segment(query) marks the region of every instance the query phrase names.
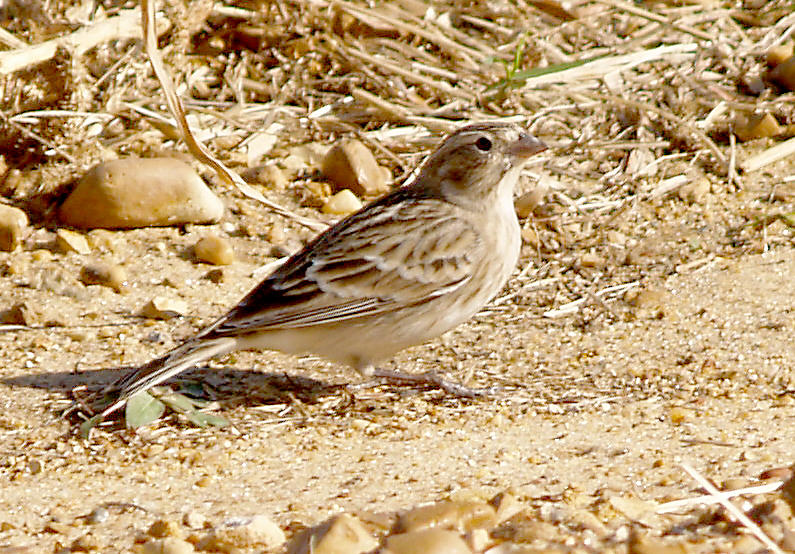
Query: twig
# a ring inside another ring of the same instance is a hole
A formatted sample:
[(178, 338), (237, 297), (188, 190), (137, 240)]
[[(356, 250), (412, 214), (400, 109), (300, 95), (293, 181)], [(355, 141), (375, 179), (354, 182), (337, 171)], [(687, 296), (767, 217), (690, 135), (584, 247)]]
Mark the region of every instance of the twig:
[(478, 71), (479, 65), (471, 58), (483, 56), (480, 52), (462, 45), (444, 36), (440, 33), (435, 33), (418, 26), (387, 15), (381, 11), (371, 10), (345, 2), (338, 2), (337, 5), (354, 17), (361, 18), (362, 15), (376, 18), (386, 22), (401, 31), (414, 34), (438, 45), (461, 60), (466, 65), (469, 70)]
[(784, 554), (777, 544), (770, 539), (755, 522), (754, 522), (732, 503), (726, 498), (722, 497), (721, 492), (711, 483), (686, 462), (682, 462), (681, 466), (688, 474), (706, 490), (725, 508), (735, 517), (737, 521), (749, 529), (754, 536), (775, 554)]
[(23, 49), (28, 47), (27, 43), (6, 30), (0, 27), (0, 43), (1, 43), (11, 48), (19, 49)]
[(739, 165), (744, 172), (752, 172), (789, 156), (795, 152), (795, 138), (791, 138), (784, 142), (776, 145), (762, 152), (747, 159)]
[(235, 172), (228, 168), (219, 160), (212, 156), (205, 146), (196, 140), (189, 127), (181, 101), (166, 70), (159, 53), (154, 28), (154, 0), (142, 0), (142, 17), (145, 36), (145, 43), (146, 51), (153, 69), (162, 86), (170, 110), (177, 122), (187, 146), (191, 153), (200, 161), (208, 165), (215, 171), (219, 178), (228, 184), (233, 185), (246, 196), (257, 200), (279, 215), (293, 220), (313, 230), (324, 230), (327, 226), (314, 220), (298, 215), (267, 199), (258, 191), (246, 183)]
[(374, 66), (394, 73), (416, 83), (425, 85), (435, 90), (460, 98), (470, 101), (472, 101), (476, 98), (473, 94), (458, 88), (454, 87), (445, 81), (438, 81), (433, 79), (409, 70), (396, 63), (383, 58), (369, 54), (358, 48), (351, 46), (345, 46), (333, 44), (343, 56), (348, 55), (352, 55)]
[[(565, 304), (556, 309), (546, 311), (542, 315), (548, 318), (555, 318), (565, 316), (577, 312), (584, 303), (586, 302), (587, 298), (582, 298)], [(598, 298), (611, 293), (622, 293), (639, 285), (640, 281), (633, 281), (633, 282), (607, 287), (595, 293), (589, 293)]]
[[(79, 29), (71, 34), (52, 39), (38, 44), (0, 53), (0, 75), (6, 75), (35, 65), (50, 59), (55, 56), (59, 48), (63, 48), (80, 57), (89, 50), (105, 42), (122, 39), (135, 39), (140, 37), (140, 22), (141, 14), (138, 9), (121, 10), (117, 15), (107, 19)], [(167, 31), (170, 27), (170, 22), (164, 21), (157, 30), (158, 35)]]
[(586, 92), (587, 95), (595, 98), (599, 98), (607, 102), (619, 102), (637, 109), (651, 112), (671, 121), (693, 134), (708, 148), (727, 172), (729, 171), (729, 162), (721, 151), (713, 141), (700, 129), (672, 113), (668, 111), (647, 103), (615, 96), (605, 95), (593, 92)]
[(721, 491), (716, 495), (713, 494), (678, 500), (665, 503), (658, 506), (655, 511), (659, 514), (671, 513), (676, 511), (696, 505), (710, 505), (720, 503), (720, 499), (729, 499), (737, 496), (746, 495), (764, 494), (777, 491), (783, 484), (784, 480), (779, 480), (767, 484), (726, 491)]
[(716, 37), (705, 32), (688, 26), (679, 24), (665, 17), (625, 2), (620, 0), (596, 0), (601, 3), (612, 6), (612, 7), (667, 26), (706, 41), (714, 41)]
[(0, 110), (0, 119), (4, 120), (8, 125), (16, 129), (23, 134), (37, 141), (58, 153), (65, 159), (71, 163), (77, 165), (77, 160), (71, 155), (38, 134), (29, 130), (10, 119), (3, 110)]

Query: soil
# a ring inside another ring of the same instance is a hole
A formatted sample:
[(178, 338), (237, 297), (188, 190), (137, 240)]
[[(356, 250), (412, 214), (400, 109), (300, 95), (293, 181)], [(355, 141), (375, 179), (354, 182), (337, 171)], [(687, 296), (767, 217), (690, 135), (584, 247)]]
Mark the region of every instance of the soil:
[[(3, 280), (4, 298), (12, 294), (63, 320), (62, 326), (11, 331), (0, 334), (3, 361), (2, 402), (3, 485), (0, 500), (5, 545), (34, 545), (46, 552), (89, 531), (102, 551), (126, 551), (154, 520), (182, 520), (185, 513), (198, 513), (217, 524), (233, 516), (267, 514), (286, 529), (315, 524), (338, 512), (391, 512), (468, 491), (486, 497), (508, 490), (522, 500), (564, 507), (592, 505), (620, 496), (657, 503), (696, 495), (697, 485), (680, 467), (685, 461), (716, 482), (754, 484), (762, 471), (791, 464), (795, 439), (792, 388), (795, 250), (786, 249), (729, 260), (716, 258), (689, 274), (674, 274), (634, 296), (633, 305), (619, 299), (590, 314), (551, 319), (527, 313), (533, 296), (513, 297), (432, 343), (403, 352), (390, 365), (403, 371), (439, 370), (469, 385), (497, 387), (492, 397), (467, 401), (433, 390), (394, 385), (343, 389), (358, 380), (349, 370), (314, 358), (297, 358), (275, 353), (238, 353), (187, 376), (211, 384), (231, 427), (198, 429), (172, 417), (134, 432), (113, 427), (99, 430), (87, 441), (76, 436), (74, 424), (61, 416), (73, 386), (107, 384), (121, 373), (114, 366), (143, 362), (166, 348), (195, 323), (133, 318), (149, 294), (162, 293), (162, 280), (181, 284), (175, 291), (207, 322), (255, 282), (253, 262), (241, 262), (227, 268), (228, 279), (219, 285), (202, 278), (208, 266), (172, 254), (207, 230), (196, 227), (187, 233), (164, 229), (122, 232), (135, 284), (123, 295), (101, 286), (84, 287), (84, 296), (67, 296)], [(76, 271), (82, 257), (55, 253), (44, 261), (26, 263), (36, 250), (8, 255), (27, 269), (22, 275)], [(76, 524), (100, 507), (107, 507), (112, 517), (93, 526)], [(259, 257), (256, 246), (240, 238), (235, 248), (253, 261)], [(674, 519), (653, 516), (653, 528), (669, 527)], [(60, 532), (53, 532), (52, 521), (69, 523)], [(517, 278), (505, 292), (515, 292), (523, 285)]]
[[(794, 134), (792, 1), (606, 2), (409, 0), (381, 2), (167, 0), (158, 6), (159, 47), (200, 142), (270, 200), (315, 221), (332, 221), (323, 211), (333, 187), (318, 171), (318, 155), (343, 138), (358, 138), (397, 182), (408, 176), (444, 133), (465, 122), (497, 118), (519, 120), (551, 147), (528, 168), (517, 192), (525, 242), (517, 272), (497, 299), (469, 322), (428, 344), (405, 350), (382, 367), (407, 372), (435, 371), (490, 394), (467, 400), (424, 385), (365, 383), (350, 370), (320, 359), (269, 352), (238, 352), (184, 374), (169, 384), (209, 402), (207, 410), (232, 422), (226, 427), (199, 428), (174, 413), (133, 431), (112, 419), (81, 439), (73, 403), (106, 386), (131, 367), (158, 356), (233, 306), (278, 260), (310, 240), (313, 231), (230, 189), (190, 155), (169, 120), (162, 90), (140, 45), (137, 15), (128, 2), (20, 1), (0, 2), (0, 155), (1, 201), (24, 210), (31, 223), (20, 246), (0, 259), (0, 553), (143, 550), (158, 524), (199, 546), (206, 527), (257, 514), (271, 518), (290, 538), (340, 512), (356, 514), (379, 539), (392, 532), (395, 516), (423, 503), (516, 500), (520, 514), (480, 534), (463, 530), (472, 552), (495, 554), (551, 552), (763, 552), (763, 545), (714, 502), (692, 501), (658, 514), (661, 504), (706, 494), (690, 467), (724, 490), (765, 485), (734, 501), (784, 551), (795, 551), (794, 417), (795, 165), (791, 158), (758, 160)], [(57, 207), (85, 171), (103, 159), (177, 156), (192, 162), (227, 208), (223, 221), (214, 225), (87, 231), (88, 253), (66, 252), (57, 243)], [(206, 235), (228, 240), (237, 255), (235, 263), (218, 268), (196, 260), (193, 248)], [(101, 263), (127, 273), (123, 288), (86, 284), (80, 275)], [(185, 302), (180, 316), (165, 320), (141, 316), (144, 306), (157, 297)], [(27, 46), (70, 36), (51, 52)], [(247, 544), (225, 551), (260, 552), (263, 545)]]

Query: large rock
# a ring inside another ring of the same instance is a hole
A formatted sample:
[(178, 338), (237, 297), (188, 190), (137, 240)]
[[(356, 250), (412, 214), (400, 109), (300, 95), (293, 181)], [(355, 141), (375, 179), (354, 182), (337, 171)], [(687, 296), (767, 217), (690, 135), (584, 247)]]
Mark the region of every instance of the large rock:
[(59, 209), (59, 218), (64, 224), (80, 228), (129, 228), (215, 222), (221, 218), (224, 210), (223, 204), (207, 187), (203, 181), (190, 166), (179, 160), (168, 158), (155, 158), (143, 159), (129, 158), (102, 163), (92, 168), (83, 178)]

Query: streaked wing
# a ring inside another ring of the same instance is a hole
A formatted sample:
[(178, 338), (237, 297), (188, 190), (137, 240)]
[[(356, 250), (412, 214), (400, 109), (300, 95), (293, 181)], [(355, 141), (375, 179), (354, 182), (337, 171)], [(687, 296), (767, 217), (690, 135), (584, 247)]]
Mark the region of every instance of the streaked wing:
[(375, 314), (423, 302), (462, 286), (471, 276), (475, 260), (480, 259), (483, 246), (478, 235), (467, 220), (459, 217), (458, 207), (432, 198), (408, 199), (390, 196), (330, 229), (289, 260), (253, 290), (231, 311), (203, 334), (209, 338), (260, 330), (293, 328), (336, 322)]

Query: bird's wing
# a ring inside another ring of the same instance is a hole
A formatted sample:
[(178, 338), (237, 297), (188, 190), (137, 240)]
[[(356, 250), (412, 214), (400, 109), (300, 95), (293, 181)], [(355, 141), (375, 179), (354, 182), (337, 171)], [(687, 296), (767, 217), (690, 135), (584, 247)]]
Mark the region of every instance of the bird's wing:
[(404, 201), (378, 203), (326, 231), (257, 286), (238, 305), (203, 334), (209, 338), (233, 335), (256, 330), (295, 328), (336, 322), (390, 311), (400, 307), (421, 303), (460, 287), (471, 277), (476, 261), (481, 258), (483, 246), (478, 233), (467, 219), (461, 218), (456, 207), (435, 199), (419, 199), (408, 202)]

